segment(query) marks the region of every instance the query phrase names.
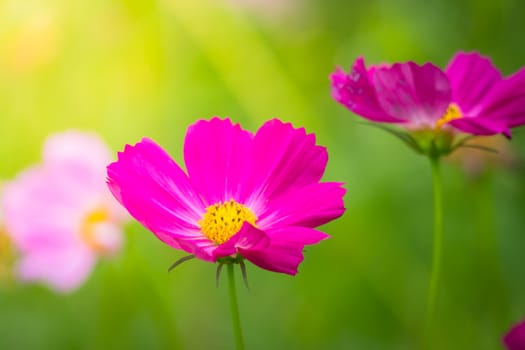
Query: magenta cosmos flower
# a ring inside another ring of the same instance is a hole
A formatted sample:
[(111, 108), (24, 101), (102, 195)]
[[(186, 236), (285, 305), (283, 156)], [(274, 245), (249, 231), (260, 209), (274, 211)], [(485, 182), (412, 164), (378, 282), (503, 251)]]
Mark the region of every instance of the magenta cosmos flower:
[(365, 66), (363, 57), (356, 60), (349, 74), (338, 68), (331, 76), (333, 98), (351, 111), (371, 121), (383, 123), (396, 123), (410, 131), (459, 132), (476, 135), (490, 135), (502, 133), (510, 138), (510, 128), (525, 124), (525, 68), (508, 77), (503, 77), (488, 58), (476, 53), (467, 53), (459, 52), (452, 59), (444, 71), (429, 62), (421, 66), (413, 62)]
[(121, 223), (127, 216), (120, 206), (109, 194), (105, 182), (105, 166), (109, 162), (111, 153), (105, 144), (94, 134), (71, 131), (50, 136), (43, 146), (43, 162), (26, 170), (5, 185), (2, 198), (2, 209), (4, 213), (5, 228), (19, 257), (16, 268), (16, 274), (21, 281), (40, 281), (60, 292), (72, 291), (83, 283), (90, 273), (98, 255), (113, 255), (121, 245)]
[(133, 146), (128, 145), (118, 155), (118, 160), (108, 166), (108, 182), (111, 192), (134, 217), (165, 243), (174, 248), (183, 250), (205, 261), (240, 262), (243, 258), (264, 269), (294, 275), (303, 259), (303, 246), (317, 243), (328, 236), (314, 228), (341, 216), (344, 211), (343, 196), (345, 192), (341, 183), (320, 182), (328, 159), (326, 149), (315, 144), (315, 136), (277, 120), (268, 121), (254, 135), (228, 120), (214, 118), (208, 121), (202, 120), (189, 127), (184, 141), (184, 156), (187, 173), (177, 165), (163, 149), (149, 139), (145, 139)]
[(506, 346), (507, 350), (525, 350), (525, 320), (524, 320), (512, 327), (510, 331), (504, 337), (503, 341)]

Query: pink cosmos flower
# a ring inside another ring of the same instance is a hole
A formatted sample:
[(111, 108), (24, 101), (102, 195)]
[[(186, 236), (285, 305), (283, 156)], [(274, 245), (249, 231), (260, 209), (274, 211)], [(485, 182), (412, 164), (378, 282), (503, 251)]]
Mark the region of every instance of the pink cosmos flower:
[(503, 77), (487, 57), (482, 56), (476, 52), (470, 53), (459, 52), (452, 59), (444, 71), (429, 62), (421, 66), (413, 62), (397, 63), (390, 65), (372, 65), (367, 68), (362, 57), (356, 60), (349, 75), (338, 68), (331, 76), (333, 98), (353, 112), (374, 122), (389, 123), (397, 123), (410, 130), (425, 130), (461, 132), (476, 135), (490, 135), (502, 133), (510, 138), (510, 129), (525, 124), (525, 68), (508, 77)]
[(345, 192), (341, 183), (319, 182), (324, 172), (328, 157), (325, 148), (316, 145), (314, 135), (277, 120), (268, 121), (254, 135), (228, 120), (214, 118), (208, 121), (202, 120), (190, 126), (185, 137), (184, 150), (186, 172), (177, 165), (164, 150), (151, 140), (145, 139), (133, 146), (128, 145), (118, 155), (118, 160), (108, 166), (108, 182), (111, 192), (134, 217), (165, 243), (174, 248), (186, 251), (198, 258), (212, 262), (220, 261), (241, 262), (243, 258), (264, 269), (294, 275), (303, 259), (303, 246), (317, 243), (328, 236), (314, 228), (341, 216), (344, 211), (343, 196)]
[(525, 320), (512, 327), (510, 331), (504, 337), (503, 341), (506, 346), (507, 350), (525, 350)]
[(20, 256), (16, 268), (16, 275), (23, 281), (34, 281), (43, 282), (58, 292), (69, 292), (80, 286), (90, 273), (98, 255), (112, 255), (120, 249), (122, 239), (120, 226), (126, 214), (107, 191), (105, 180), (105, 166), (110, 159), (110, 152), (105, 144), (94, 134), (70, 131), (50, 136), (44, 144), (42, 163), (27, 169), (5, 185), (1, 204), (4, 212), (5, 228), (15, 248)]

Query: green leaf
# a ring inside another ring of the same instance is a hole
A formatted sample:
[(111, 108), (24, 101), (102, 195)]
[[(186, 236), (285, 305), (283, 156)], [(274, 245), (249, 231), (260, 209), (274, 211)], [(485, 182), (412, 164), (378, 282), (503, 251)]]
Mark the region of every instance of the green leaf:
[(407, 133), (390, 127), (382, 124), (374, 123), (359, 122), (359, 124), (363, 124), (363, 125), (375, 127), (385, 131), (395, 136), (417, 152), (420, 153), (424, 153), (416, 141), (411, 135)]

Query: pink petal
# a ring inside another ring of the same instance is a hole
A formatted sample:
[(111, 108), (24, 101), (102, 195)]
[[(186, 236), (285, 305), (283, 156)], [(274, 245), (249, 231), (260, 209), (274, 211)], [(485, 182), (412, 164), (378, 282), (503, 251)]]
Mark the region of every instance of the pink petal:
[(245, 222), (241, 230), (224, 243), (218, 246), (213, 253), (213, 257), (218, 258), (235, 255), (238, 252), (242, 254), (242, 251), (253, 250), (264, 250), (270, 244), (270, 240), (266, 233)]
[(491, 91), (491, 93), (484, 99), (480, 114), (481, 118), (493, 120), (497, 122), (502, 122), (511, 128), (525, 124), (525, 68), (522, 69), (509, 77), (500, 81)]
[(393, 117), (385, 112), (379, 104), (377, 100), (377, 93), (375, 87), (371, 84), (368, 72), (367, 72), (363, 58), (359, 57), (354, 63), (351, 72), (347, 75), (342, 69), (338, 68), (330, 77), (332, 84), (331, 89), (332, 97), (338, 102), (343, 105), (356, 114), (373, 121), (394, 123), (404, 121)]
[(304, 259), (302, 252), (305, 244), (314, 244), (328, 237), (325, 233), (302, 227), (290, 227), (271, 230), (264, 232), (248, 224), (244, 224), (241, 231), (217, 248), (214, 254), (216, 258), (233, 255), (237, 253), (259, 267), (271, 271), (293, 275), (297, 274), (298, 270), (298, 266)]
[(250, 181), (246, 188), (251, 190), (251, 196), (246, 203), (257, 214), (263, 212), (265, 205), (275, 198), (285, 193), (319, 181), (324, 172), (328, 158), (325, 147), (317, 146), (314, 134), (306, 134), (304, 128), (296, 129), (289, 123), (284, 123), (275, 119), (267, 122), (258, 130), (253, 141), (253, 162)]
[(247, 180), (248, 173), (251, 168), (251, 163), (253, 159), (251, 155), (251, 146), (252, 136), (249, 132), (242, 130), (238, 124), (233, 125), (229, 119), (222, 120), (215, 117), (209, 121), (201, 120), (188, 128), (184, 145), (184, 157), (190, 179), (202, 196), (206, 206), (235, 199), (239, 202), (244, 202), (246, 195), (246, 191), (242, 186)]
[(502, 78), (501, 74), (494, 66), (489, 58), (482, 56), (477, 52), (470, 53), (458, 52), (449, 63), (446, 69), (446, 74), (450, 82), (452, 93), (452, 101), (456, 103), (464, 113), (470, 115), (477, 110), (489, 92)]
[(293, 275), (297, 274), (299, 264), (304, 260), (303, 253), (304, 245), (317, 243), (329, 236), (319, 231), (311, 229), (299, 227), (287, 227), (273, 230), (268, 230), (267, 233), (271, 240), (269, 246), (263, 250), (240, 250), (241, 255), (254, 264), (264, 269), (271, 271)]
[(266, 230), (267, 235), (271, 238), (272, 242), (275, 241), (285, 241), (292, 242), (304, 245), (309, 245), (316, 244), (330, 236), (320, 231), (311, 228), (301, 227), (291, 227), (282, 227), (274, 228)]
[(501, 133), (505, 135), (510, 138), (510, 131), (508, 127), (504, 122), (487, 118), (477, 117), (465, 117), (450, 121), (448, 124), (463, 132), (475, 135), (485, 135), (483, 136), (493, 135)]
[(427, 126), (434, 127), (436, 121), (443, 116), (451, 101), (451, 91), (447, 77), (439, 68), (429, 63), (420, 66), (411, 61), (406, 63), (397, 63), (389, 67), (377, 67), (373, 72), (371, 79), (376, 90), (379, 104), (385, 112), (393, 117), (410, 122), (412, 126), (417, 127)]
[(32, 251), (26, 251), (18, 264), (17, 271), (21, 280), (29, 282), (30, 281), (43, 282), (53, 289), (59, 292), (69, 292), (77, 288), (83, 283), (90, 273), (93, 267), (95, 260), (94, 254), (87, 248), (81, 245), (67, 247), (47, 249), (41, 247)]
[(467, 54), (459, 53), (452, 61), (447, 70), (448, 75), (454, 85), (454, 98), (461, 108), (464, 114), (464, 118), (453, 120), (449, 124), (464, 132), (479, 135), (491, 135), (501, 133), (510, 138), (510, 128), (525, 124), (525, 68), (504, 80), (501, 75), (488, 59), (476, 53)]
[(304, 187), (296, 191), (291, 191), (269, 202), (264, 213), (260, 217), (257, 223), (259, 227), (264, 229), (276, 226), (303, 226), (312, 228), (326, 223), (342, 215), (345, 211), (343, 197), (346, 191), (340, 183), (315, 183)]
[(78, 183), (68, 173), (56, 168), (38, 167), (33, 167), (20, 174), (16, 179), (6, 184), (3, 191), (2, 206), (6, 228), (8, 233), (17, 247), (24, 249), (41, 241), (66, 242), (79, 241), (76, 232), (89, 204), (83, 196), (82, 183)]
[(102, 254), (107, 255), (113, 255), (117, 253), (120, 249), (122, 245), (122, 231), (119, 225), (113, 223), (107, 222), (102, 222), (100, 223), (92, 224), (92, 233), (93, 239), (102, 249)]
[(92, 201), (100, 201), (100, 198), (107, 195), (107, 189), (105, 183), (105, 168), (111, 159), (111, 155), (110, 151), (103, 141), (96, 134), (76, 131), (68, 131), (52, 135), (46, 139), (43, 148), (43, 164), (45, 167), (57, 169), (56, 172), (60, 172), (69, 173), (74, 179), (75, 183), (83, 183), (81, 189), (85, 192), (80, 195), (84, 198), (89, 197), (94, 197)]
[(84, 165), (90, 171), (98, 171), (103, 177), (105, 165), (111, 161), (111, 155), (110, 151), (104, 142), (97, 134), (85, 132), (75, 131), (70, 131), (54, 134), (47, 138), (43, 147), (43, 162), (48, 164), (67, 163), (76, 163)]
[(298, 266), (304, 259), (302, 251), (304, 247), (303, 245), (293, 242), (274, 240), (272, 240), (270, 246), (263, 251), (255, 250), (240, 250), (241, 255), (254, 264), (259, 267), (270, 271), (292, 275), (296, 275), (298, 272)]
[[(179, 239), (173, 244), (167, 243), (174, 248), (183, 250), (194, 255), (196, 258), (207, 261), (211, 262), (215, 262), (215, 258), (213, 254), (217, 246), (215, 243), (204, 236), (203, 236), (201, 232), (201, 236), (190, 237), (190, 238)], [(159, 234), (156, 235), (160, 238)]]
[(134, 146), (127, 145), (124, 151), (119, 153), (118, 161), (108, 165), (108, 184), (111, 191), (115, 196), (126, 208), (132, 216), (157, 235), (160, 240), (177, 249), (183, 249), (193, 254), (200, 249), (208, 249), (210, 241), (203, 236), (197, 224), (205, 210), (205, 206), (186, 175), (162, 148), (149, 139), (144, 139)]

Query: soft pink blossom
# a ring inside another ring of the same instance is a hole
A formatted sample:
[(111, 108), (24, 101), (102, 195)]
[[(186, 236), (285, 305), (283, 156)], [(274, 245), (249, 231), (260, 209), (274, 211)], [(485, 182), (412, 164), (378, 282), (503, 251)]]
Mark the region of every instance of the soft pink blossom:
[(212, 262), (222, 258), (245, 259), (264, 269), (294, 275), (303, 259), (303, 246), (317, 243), (328, 236), (315, 228), (344, 214), (343, 196), (345, 192), (340, 183), (319, 181), (324, 173), (328, 158), (326, 149), (316, 144), (314, 135), (275, 119), (267, 122), (254, 134), (227, 120), (214, 119), (199, 121), (189, 127), (185, 138), (184, 153), (186, 172), (161, 148), (151, 140), (144, 139), (133, 146), (128, 145), (118, 155), (118, 160), (108, 166), (108, 184), (113, 194), (132, 215), (166, 244), (194, 255), (198, 258)]
[(94, 134), (70, 131), (50, 136), (44, 144), (42, 162), (27, 169), (5, 185), (1, 203), (5, 218), (5, 228), (19, 256), (16, 268), (17, 277), (23, 281), (43, 282), (55, 290), (63, 292), (72, 291), (83, 283), (90, 273), (99, 255), (112, 255), (118, 251), (122, 242), (121, 223), (126, 216), (117, 203), (108, 193), (105, 183), (105, 166), (110, 159), (110, 151), (100, 138)]

